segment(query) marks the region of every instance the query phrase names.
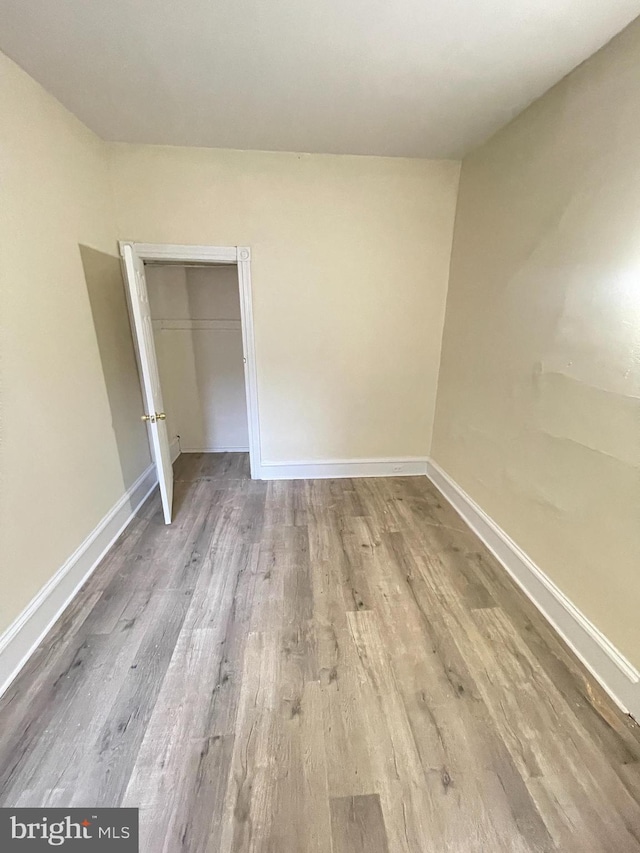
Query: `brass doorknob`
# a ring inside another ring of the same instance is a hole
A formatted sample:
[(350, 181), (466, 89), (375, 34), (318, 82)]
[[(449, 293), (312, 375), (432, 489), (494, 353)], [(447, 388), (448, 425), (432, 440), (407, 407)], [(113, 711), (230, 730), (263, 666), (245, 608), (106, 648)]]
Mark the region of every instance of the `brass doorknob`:
[(154, 423), (156, 419), (156, 415), (146, 415), (146, 414), (141, 416), (141, 420), (145, 422), (149, 422)]
[(155, 416), (157, 420), (166, 420), (166, 414), (163, 412), (159, 413), (155, 413), (157, 414)]

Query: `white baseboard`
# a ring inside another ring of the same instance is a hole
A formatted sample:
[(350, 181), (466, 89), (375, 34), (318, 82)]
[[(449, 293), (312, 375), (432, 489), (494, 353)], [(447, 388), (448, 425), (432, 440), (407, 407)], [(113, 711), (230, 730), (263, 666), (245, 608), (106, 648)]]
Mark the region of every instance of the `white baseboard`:
[(199, 448), (185, 447), (181, 448), (181, 453), (224, 453), (231, 452), (236, 453), (245, 452), (249, 452), (249, 448), (246, 446), (241, 446), (237, 447), (233, 446), (216, 446), (218, 447)]
[(281, 479), (308, 479), (410, 476), (425, 475), (427, 471), (427, 457), (412, 457), (408, 458), (346, 459), (284, 462), (262, 462), (260, 466), (260, 479), (266, 480)]
[(640, 673), (584, 615), (526, 554), (518, 546), (436, 463), (430, 460), (427, 467), (427, 476), (469, 526), (479, 537), (567, 644), (625, 713), (640, 721)]
[(50, 629), (74, 597), (157, 484), (155, 466), (151, 464), (112, 508), (93, 531), (41, 589), (35, 597), (20, 615), (0, 637), (0, 696), (6, 690)]

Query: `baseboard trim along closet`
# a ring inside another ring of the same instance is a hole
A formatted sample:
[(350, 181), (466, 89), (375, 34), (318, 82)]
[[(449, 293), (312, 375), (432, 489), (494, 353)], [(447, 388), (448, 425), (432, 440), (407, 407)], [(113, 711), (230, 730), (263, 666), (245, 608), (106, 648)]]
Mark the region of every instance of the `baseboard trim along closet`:
[(201, 448), (197, 448), (181, 447), (180, 452), (183, 453), (239, 453), (248, 453), (250, 449), (246, 446), (235, 447), (229, 446), (219, 446), (221, 447)]
[(170, 443), (170, 457), (173, 464), (181, 453), (212, 453), (243, 452), (249, 452), (249, 448), (246, 446), (233, 447), (229, 446), (225, 446), (205, 448), (198, 448), (182, 447), (178, 435)]
[(427, 476), (468, 525), (475, 532), (551, 625), (625, 713), (640, 721), (640, 673), (586, 617), (551, 580), (454, 480), (430, 459), (427, 466)]
[(53, 625), (130, 522), (142, 504), (157, 485), (156, 465), (150, 465), (117, 502), (97, 526), (41, 589), (21, 614), (0, 637), (0, 696), (4, 693)]
[(410, 457), (408, 458), (385, 458), (318, 460), (283, 462), (262, 462), (260, 466), (260, 478), (264, 480), (287, 479), (309, 479), (407, 476), (425, 475), (427, 471), (427, 457)]

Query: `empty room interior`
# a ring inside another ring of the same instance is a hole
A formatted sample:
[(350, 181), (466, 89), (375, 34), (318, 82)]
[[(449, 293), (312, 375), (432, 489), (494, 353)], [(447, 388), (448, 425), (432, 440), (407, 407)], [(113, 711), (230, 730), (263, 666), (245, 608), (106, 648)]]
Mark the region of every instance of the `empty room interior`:
[(0, 0), (0, 851), (70, 848), (176, 853), (640, 853), (640, 0), (430, 0), (242, 3)]

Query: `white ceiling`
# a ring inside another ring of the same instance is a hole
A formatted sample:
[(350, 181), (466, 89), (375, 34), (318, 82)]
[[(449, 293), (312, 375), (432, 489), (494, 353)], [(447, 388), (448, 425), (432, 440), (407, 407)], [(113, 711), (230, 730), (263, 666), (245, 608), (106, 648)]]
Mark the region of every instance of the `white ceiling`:
[(640, 0), (0, 0), (0, 47), (102, 137), (109, 140), (195, 146), (430, 157), (458, 157), (492, 133), (640, 14)]

